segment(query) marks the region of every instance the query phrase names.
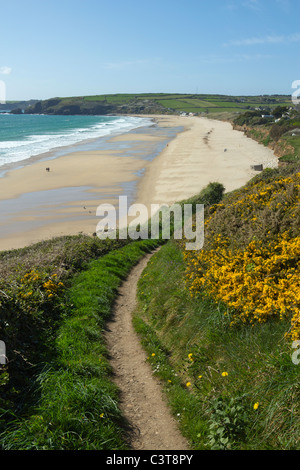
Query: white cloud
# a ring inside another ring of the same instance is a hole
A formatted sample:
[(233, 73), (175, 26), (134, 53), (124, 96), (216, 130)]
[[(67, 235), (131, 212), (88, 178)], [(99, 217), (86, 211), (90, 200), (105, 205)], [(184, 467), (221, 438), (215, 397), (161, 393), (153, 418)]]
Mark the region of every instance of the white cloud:
[(296, 33), (294, 34), (289, 36), (289, 42), (299, 42), (300, 40), (300, 33)]
[(110, 70), (117, 69), (124, 69), (132, 66), (137, 64), (137, 62), (131, 61), (121, 61), (119, 62), (108, 62), (104, 64), (103, 65), (105, 69), (112, 69)]
[(231, 46), (250, 46), (266, 44), (289, 44), (295, 42), (300, 42), (300, 33), (296, 33), (288, 36), (280, 35), (270, 35), (262, 37), (255, 37), (229, 41), (223, 44), (224, 47)]
[(237, 10), (238, 7), (235, 3), (231, 2), (232, 3), (225, 4), (225, 8), (228, 10)]
[(277, 4), (284, 12), (289, 13), (291, 8), (290, 0), (275, 0)]
[(103, 68), (110, 70), (124, 70), (130, 68), (137, 67), (150, 66), (154, 65), (160, 61), (161, 60), (157, 58), (155, 59), (141, 59), (124, 61), (108, 62), (103, 64)]
[(260, 11), (262, 7), (260, 1), (258, 0), (246, 0), (244, 1), (243, 1), (242, 5), (245, 7), (255, 11)]
[(10, 74), (12, 70), (11, 67), (6, 66), (2, 66), (1, 68), (0, 66), (0, 74), (8, 75)]
[(228, 10), (239, 10), (241, 7), (249, 9), (255, 12), (260, 12), (262, 8), (262, 6), (260, 0), (242, 0), (244, 1), (238, 0), (231, 0), (226, 3), (225, 3), (224, 7)]
[[(261, 13), (264, 8), (265, 10), (266, 4), (261, 1), (263, 0), (228, 0), (226, 4), (225, 3), (225, 8), (228, 10), (236, 10), (240, 8), (240, 7), (245, 8), (249, 10), (251, 10), (255, 13)], [(290, 13), (291, 9), (291, 5), (290, 0), (274, 0), (274, 7), (278, 6), (284, 13)]]
[(198, 58), (199, 62), (203, 64), (208, 64), (212, 65), (216, 64), (237, 63), (241, 62), (256, 61), (265, 60), (273, 58), (273, 56), (268, 54), (236, 54), (228, 56), (220, 55), (215, 55), (203, 56)]

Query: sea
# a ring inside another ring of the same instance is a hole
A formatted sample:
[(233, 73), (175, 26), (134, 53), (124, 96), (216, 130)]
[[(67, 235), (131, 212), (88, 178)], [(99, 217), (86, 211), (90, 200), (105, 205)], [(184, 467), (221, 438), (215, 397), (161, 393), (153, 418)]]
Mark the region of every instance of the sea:
[(54, 115), (36, 115), (0, 113), (0, 170), (10, 165), (19, 162), (23, 162), (32, 157), (40, 155), (58, 149), (69, 148), (69, 146), (76, 145), (83, 142), (121, 134), (142, 127), (153, 125), (153, 122), (148, 118), (142, 118), (130, 116), (86, 116), (70, 115), (66, 116)]

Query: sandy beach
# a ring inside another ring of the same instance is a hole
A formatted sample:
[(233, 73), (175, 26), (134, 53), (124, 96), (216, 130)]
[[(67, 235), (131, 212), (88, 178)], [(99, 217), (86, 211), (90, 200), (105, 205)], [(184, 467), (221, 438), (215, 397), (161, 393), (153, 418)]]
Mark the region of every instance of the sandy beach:
[(250, 167), (253, 165), (263, 164), (264, 168), (269, 167), (273, 168), (278, 166), (278, 159), (274, 155), (273, 151), (246, 137), (242, 132), (234, 130), (230, 123), (199, 117), (185, 117), (183, 123), (185, 127), (185, 131), (179, 134), (157, 158), (152, 162), (139, 186), (138, 201), (147, 204), (149, 194), (151, 194), (151, 203), (164, 203), (171, 204), (197, 194), (205, 186), (211, 182), (218, 182), (223, 184), (226, 192), (239, 188), (258, 173)]
[[(200, 117), (154, 116), (156, 126), (129, 132), (110, 139), (112, 148), (103, 150), (72, 151), (68, 154), (48, 161), (44, 159), (7, 172), (0, 180), (0, 250), (19, 248), (46, 239), (61, 235), (82, 233), (93, 234), (99, 220), (96, 216), (96, 210), (99, 204), (105, 203), (118, 204), (118, 196), (129, 195), (129, 201), (145, 204), (149, 209), (151, 204), (160, 203), (170, 204), (196, 194), (211, 181), (218, 181), (225, 186), (226, 191), (230, 191), (243, 185), (258, 172), (251, 169), (251, 165), (262, 163), (266, 166), (277, 167), (277, 159), (271, 150), (246, 137), (241, 132), (233, 130), (231, 124)], [(169, 129), (174, 129), (174, 138), (170, 137)], [(158, 154), (153, 158), (154, 148)]]

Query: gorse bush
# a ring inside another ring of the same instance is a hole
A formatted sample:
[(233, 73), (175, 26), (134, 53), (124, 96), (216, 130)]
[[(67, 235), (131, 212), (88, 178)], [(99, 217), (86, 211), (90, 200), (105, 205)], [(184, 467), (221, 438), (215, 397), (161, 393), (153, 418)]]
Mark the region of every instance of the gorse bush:
[[(299, 372), (291, 357), (290, 340), (300, 338), (300, 238), (299, 233), (300, 167), (291, 167), (282, 169), (265, 170), (242, 188), (225, 195), (222, 184), (212, 182), (198, 195), (181, 203), (205, 204), (205, 244), (201, 251), (185, 251), (185, 240), (167, 242), (151, 260), (139, 281), (138, 292), (139, 305), (134, 315), (134, 324), (149, 355), (148, 361), (165, 385), (167, 396), (182, 431), (194, 449), (299, 449)], [(19, 449), (75, 449), (127, 449), (124, 422), (118, 404), (118, 391), (111, 381), (111, 370), (103, 334), (120, 283), (143, 255), (163, 243), (160, 239), (131, 242), (127, 240), (100, 240), (94, 237), (78, 236), (55, 239), (20, 250), (0, 253), (0, 337), (7, 345), (9, 361), (0, 371), (0, 448), (6, 450)]]
[[(143, 336), (143, 342), (154, 370), (165, 383), (167, 396), (183, 433), (187, 435), (194, 449), (278, 449), (299, 449), (299, 366), (292, 361), (293, 348), (291, 340), (299, 337), (299, 269), (300, 251), (299, 228), (299, 196), (300, 166), (265, 170), (240, 189), (224, 195), (222, 200), (205, 206), (205, 241), (203, 249), (198, 251), (185, 251), (185, 240), (168, 242), (151, 260), (139, 282), (138, 330)], [(193, 200), (201, 203), (198, 195)]]
[(192, 204), (195, 213), (196, 208), (196, 204), (203, 204), (206, 208), (219, 203), (222, 199), (224, 194), (225, 188), (221, 183), (215, 182), (211, 182), (203, 189), (201, 191), (198, 195), (192, 197), (184, 201), (180, 204)]
[(199, 199), (203, 201), (203, 204), (207, 206), (211, 205), (216, 204), (221, 201), (224, 193), (225, 189), (223, 185), (217, 182), (213, 182), (211, 183), (210, 183), (201, 191), (199, 195)]
[[(124, 421), (118, 405), (118, 390), (111, 380), (111, 368), (108, 362), (103, 330), (106, 321), (111, 314), (118, 287), (129, 271), (144, 255), (160, 245), (159, 241), (146, 240), (134, 242), (116, 242), (87, 239), (75, 249), (77, 256), (67, 270), (53, 272), (42, 269), (43, 263), (27, 271), (20, 267), (22, 274), (12, 276), (2, 283), (1, 324), (1, 336), (7, 345), (9, 360), (0, 372), (0, 448), (4, 450), (85, 450), (124, 449), (128, 447), (124, 431)], [(97, 257), (88, 249), (91, 245), (96, 248)]]
[(204, 289), (217, 299), (226, 303), (232, 312), (231, 326), (240, 322), (260, 323), (275, 319), (281, 319), (291, 318), (291, 328), (289, 335), (293, 340), (300, 339), (300, 270), (299, 266), (300, 252), (300, 236), (290, 240), (285, 234), (277, 241), (270, 242), (264, 247), (261, 241), (253, 241), (243, 250), (230, 250), (225, 240), (218, 237), (211, 242), (210, 249), (193, 255), (187, 254), (186, 259), (188, 264), (187, 271), (187, 277), (191, 296)]
[(86, 268), (89, 261), (99, 258), (113, 250), (128, 244), (128, 240), (103, 240), (83, 235), (56, 238), (21, 249), (8, 251), (0, 253), (0, 338), (6, 345), (7, 362), (0, 368), (0, 433), (6, 427), (7, 423), (26, 412), (37, 398), (33, 391), (37, 377), (47, 363), (52, 363), (57, 353), (54, 346), (58, 328), (67, 312), (69, 307), (65, 294), (70, 286), (73, 276)]
[(263, 178), (255, 180), (241, 190), (229, 195), (222, 204), (215, 205), (209, 209), (206, 224), (205, 244), (203, 250), (195, 252), (187, 251), (185, 255), (186, 267), (186, 282), (192, 296), (204, 292), (225, 303), (231, 313), (232, 325), (239, 323), (261, 323), (273, 319), (284, 320), (290, 317), (291, 327), (287, 337), (294, 340), (300, 339), (300, 239), (298, 235), (300, 222), (300, 172), (285, 177), (279, 176), (270, 181)]

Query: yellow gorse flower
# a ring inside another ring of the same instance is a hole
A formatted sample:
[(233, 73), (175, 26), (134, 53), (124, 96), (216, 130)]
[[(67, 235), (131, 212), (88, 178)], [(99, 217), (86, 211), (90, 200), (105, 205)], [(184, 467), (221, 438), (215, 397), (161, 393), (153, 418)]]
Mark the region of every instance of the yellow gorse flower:
[(33, 281), (36, 281), (40, 279), (40, 275), (37, 271), (33, 270), (31, 270), (31, 271), (25, 274), (21, 280), (21, 282), (25, 283), (29, 283)]
[[(43, 287), (48, 295), (48, 297), (53, 296), (53, 294), (57, 292), (60, 288), (64, 287), (64, 284), (61, 282), (55, 283), (50, 277), (50, 279), (43, 283)], [(52, 278), (55, 278), (57, 275), (53, 274)]]
[(206, 238), (204, 249), (197, 251), (185, 251), (184, 255), (186, 266), (186, 285), (192, 297), (203, 291), (227, 305), (231, 313), (232, 325), (239, 323), (264, 323), (273, 318), (281, 320), (290, 319), (291, 327), (287, 336), (292, 340), (300, 340), (300, 237), (296, 228), (293, 233), (289, 229), (282, 233), (278, 228), (273, 233), (262, 226), (262, 235), (251, 240), (244, 246), (235, 244), (235, 232), (229, 238), (218, 232), (217, 222), (214, 225), (214, 217), (220, 213), (218, 221), (226, 207), (229, 214), (233, 214), (246, 230), (250, 230), (251, 226), (257, 227), (263, 217), (258, 214), (270, 207), (277, 217), (287, 214), (288, 221), (297, 220), (300, 224), (300, 172), (290, 177), (277, 179), (271, 183), (260, 181), (252, 186), (250, 193), (240, 191), (241, 197), (228, 202), (226, 206), (221, 203), (210, 208), (210, 215), (205, 222), (209, 234)]

